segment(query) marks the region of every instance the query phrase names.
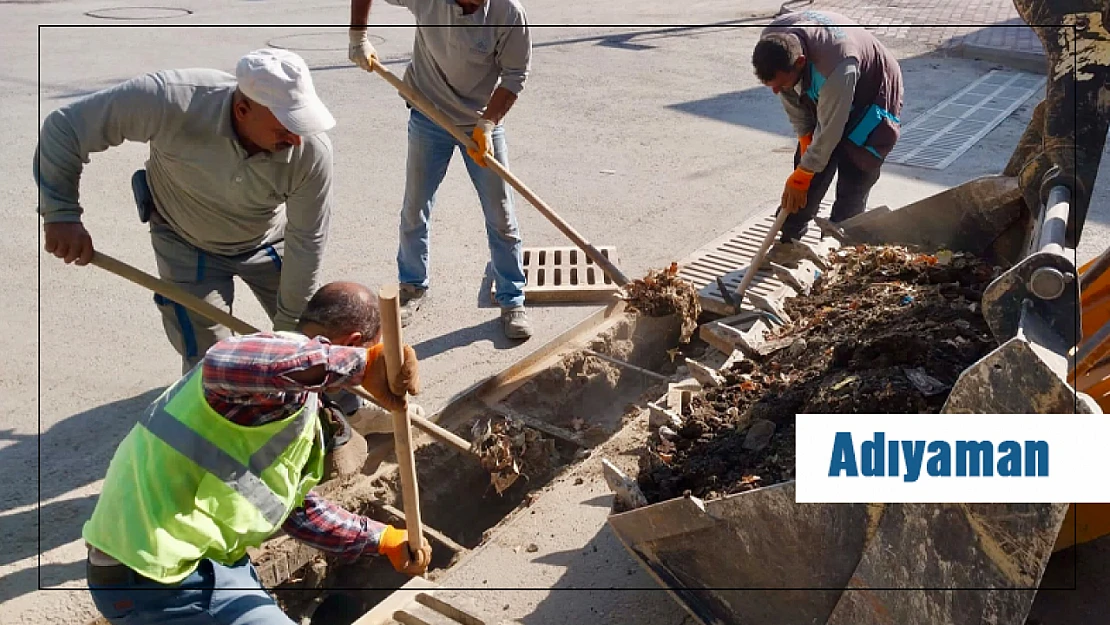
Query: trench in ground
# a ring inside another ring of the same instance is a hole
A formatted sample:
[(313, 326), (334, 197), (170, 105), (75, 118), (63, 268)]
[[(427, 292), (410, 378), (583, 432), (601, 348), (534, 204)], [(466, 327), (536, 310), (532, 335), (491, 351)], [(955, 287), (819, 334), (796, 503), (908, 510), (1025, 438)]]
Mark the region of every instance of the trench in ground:
[[(491, 484), (490, 475), (475, 459), (439, 443), (426, 444), (415, 451), (422, 523), (446, 536), (452, 544), (444, 542), (431, 532), (425, 532), (433, 548), (433, 560), (425, 577), (434, 582), (470, 550), (482, 545), (493, 529), (516, 510), (528, 506), (529, 494), (543, 487), (581, 458), (581, 451), (600, 444), (621, 429), (629, 409), (657, 398), (666, 381), (593, 355), (598, 353), (662, 375), (672, 374), (682, 358), (672, 358), (667, 352), (678, 345), (678, 319), (673, 317), (651, 318), (628, 314), (587, 342), (585, 349), (572, 350), (488, 409), (476, 410), (451, 430), (470, 441), (472, 423), (500, 414), (520, 415), (574, 434), (577, 442), (542, 433), (546, 446), (545, 461), (523, 466), (520, 478), (499, 495)], [(292, 574), (273, 590), (285, 610), (296, 622), (311, 616), (324, 599), (328, 606), (313, 617), (312, 625), (348, 625), (409, 580), (408, 576), (395, 572), (384, 558), (369, 557), (346, 563), (318, 557)], [(348, 503), (350, 510), (403, 528), (399, 479), (395, 470), (384, 477), (360, 483), (358, 496)]]

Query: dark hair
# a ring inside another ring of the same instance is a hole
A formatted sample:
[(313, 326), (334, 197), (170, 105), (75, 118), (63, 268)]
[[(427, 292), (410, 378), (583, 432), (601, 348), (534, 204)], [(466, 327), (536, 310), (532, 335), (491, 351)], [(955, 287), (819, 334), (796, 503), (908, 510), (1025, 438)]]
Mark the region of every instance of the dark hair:
[(368, 340), (376, 339), (380, 332), (381, 316), (377, 301), (366, 287), (349, 283), (329, 283), (320, 288), (308, 302), (299, 320), (298, 328), (302, 328), (306, 323), (312, 322), (320, 325), (330, 334), (343, 334), (359, 332)]
[(794, 70), (794, 66), (798, 59), (803, 53), (800, 40), (794, 34), (777, 32), (768, 34), (762, 37), (753, 50), (752, 62), (757, 78), (762, 82), (770, 81), (780, 72), (788, 73)]

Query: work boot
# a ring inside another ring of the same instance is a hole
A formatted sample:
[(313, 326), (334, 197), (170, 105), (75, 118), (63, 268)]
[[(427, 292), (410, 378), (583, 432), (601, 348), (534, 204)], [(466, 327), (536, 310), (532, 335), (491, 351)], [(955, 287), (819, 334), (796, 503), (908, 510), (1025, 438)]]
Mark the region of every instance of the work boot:
[(787, 239), (779, 239), (768, 251), (765, 257), (765, 261), (774, 263), (780, 265), (794, 265), (805, 255), (805, 251), (800, 249), (801, 243)]
[(426, 289), (406, 284), (401, 284), (399, 288), (400, 319), (402, 327), (408, 326), (415, 314), (426, 300)]
[(501, 319), (503, 330), (506, 336), (511, 339), (526, 339), (532, 336), (533, 331), (524, 306), (502, 308)]
[(360, 398), (362, 406), (347, 418), (352, 428), (361, 435), (380, 434), (388, 434), (393, 432), (393, 422), (391, 413), (378, 405)]

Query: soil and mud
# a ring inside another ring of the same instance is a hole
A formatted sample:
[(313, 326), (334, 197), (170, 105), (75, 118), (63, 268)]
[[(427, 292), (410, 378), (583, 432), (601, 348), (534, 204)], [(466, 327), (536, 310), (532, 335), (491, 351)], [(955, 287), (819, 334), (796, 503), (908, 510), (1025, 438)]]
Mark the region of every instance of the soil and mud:
[(641, 458), (638, 482), (649, 502), (654, 503), (688, 494), (709, 500), (794, 479), (794, 422), (797, 413), (939, 413), (958, 374), (997, 346), (981, 313), (979, 302), (983, 291), (999, 270), (969, 255), (942, 253), (934, 257), (891, 246), (859, 246), (832, 253), (830, 271), (821, 277), (809, 296), (787, 299), (784, 306), (792, 322), (767, 336), (764, 355), (740, 360), (722, 373), (724, 386), (702, 389), (683, 412), (681, 427), (652, 436)]

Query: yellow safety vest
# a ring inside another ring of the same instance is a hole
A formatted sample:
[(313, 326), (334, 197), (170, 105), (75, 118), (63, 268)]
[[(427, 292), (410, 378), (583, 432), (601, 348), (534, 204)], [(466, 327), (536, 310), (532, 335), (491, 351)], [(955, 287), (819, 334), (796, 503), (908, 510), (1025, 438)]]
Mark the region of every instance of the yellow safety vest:
[(82, 531), (85, 541), (143, 576), (168, 585), (179, 582), (189, 575), (205, 557), (227, 565), (242, 559), (248, 547), (256, 547), (280, 528), (292, 509), (302, 504), (306, 494), (323, 478), (324, 452), (321, 426), (317, 415), (318, 397), (313, 392), (301, 410), (282, 420), (251, 427), (237, 425), (212, 409), (204, 398), (200, 365), (167, 390), (151, 406), (120, 445), (111, 461), (97, 506)]

